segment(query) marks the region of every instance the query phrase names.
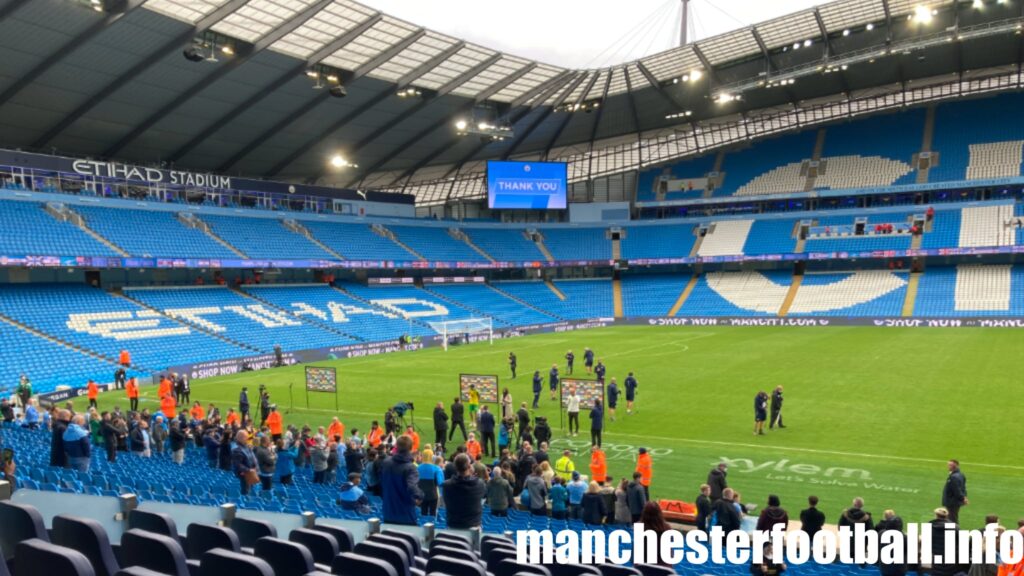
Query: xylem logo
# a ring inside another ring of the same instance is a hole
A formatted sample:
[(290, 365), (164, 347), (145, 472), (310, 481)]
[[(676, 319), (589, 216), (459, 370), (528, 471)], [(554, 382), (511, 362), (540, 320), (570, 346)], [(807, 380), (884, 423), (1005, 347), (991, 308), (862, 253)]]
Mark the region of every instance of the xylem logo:
[(797, 463), (792, 463), (789, 459), (773, 460), (758, 463), (750, 459), (720, 457), (720, 461), (711, 464), (716, 465), (720, 462), (728, 465), (730, 473), (748, 474), (757, 472), (772, 473), (786, 473), (807, 476), (822, 476), (828, 478), (839, 478), (865, 481), (873, 478), (868, 470), (842, 467), (832, 467), (824, 468), (816, 465)]

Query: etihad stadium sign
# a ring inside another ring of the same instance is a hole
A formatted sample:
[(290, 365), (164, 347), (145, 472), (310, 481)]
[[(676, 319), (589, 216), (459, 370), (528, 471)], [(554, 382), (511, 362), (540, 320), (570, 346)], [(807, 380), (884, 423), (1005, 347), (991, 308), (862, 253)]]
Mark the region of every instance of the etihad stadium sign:
[(152, 184), (165, 184), (211, 188), (228, 189), (232, 188), (231, 177), (227, 176), (187, 172), (135, 166), (121, 163), (86, 160), (73, 160), (72, 169), (79, 175), (106, 178), (115, 178)]

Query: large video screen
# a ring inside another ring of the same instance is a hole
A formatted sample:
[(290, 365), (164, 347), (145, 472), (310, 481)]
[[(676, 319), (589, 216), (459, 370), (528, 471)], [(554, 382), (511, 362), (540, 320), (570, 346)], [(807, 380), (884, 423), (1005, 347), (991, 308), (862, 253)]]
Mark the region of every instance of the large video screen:
[(488, 203), (490, 209), (565, 209), (567, 202), (567, 165), (562, 163), (502, 161), (487, 161)]

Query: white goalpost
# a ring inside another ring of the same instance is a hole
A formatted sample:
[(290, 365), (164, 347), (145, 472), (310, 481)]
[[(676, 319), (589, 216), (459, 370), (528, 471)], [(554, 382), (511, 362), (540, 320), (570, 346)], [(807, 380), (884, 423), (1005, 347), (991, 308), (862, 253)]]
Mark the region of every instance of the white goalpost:
[(459, 339), (466, 338), (468, 344), (468, 339), (473, 336), (485, 334), (489, 343), (493, 345), (493, 325), (492, 318), (487, 317), (483, 318), (473, 318), (458, 320), (437, 321), (428, 323), (433, 330), (442, 336), (442, 343), (443, 347), (447, 352), (449, 342), (454, 339)]

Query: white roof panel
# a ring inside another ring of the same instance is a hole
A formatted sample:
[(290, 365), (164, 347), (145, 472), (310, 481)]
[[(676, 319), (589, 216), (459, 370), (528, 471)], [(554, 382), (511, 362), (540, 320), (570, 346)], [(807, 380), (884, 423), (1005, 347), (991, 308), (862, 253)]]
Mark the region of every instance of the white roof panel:
[(386, 15), (381, 20), (357, 38), (324, 60), (324, 64), (348, 70), (355, 70), (381, 53), (417, 31), (417, 27)]
[(250, 0), (246, 5), (226, 17), (211, 28), (215, 32), (253, 43), (291, 19), (311, 5), (316, 0)]
[(564, 71), (563, 69), (541, 64), (494, 95), (492, 99), (496, 101), (506, 102), (510, 102), (549, 81)]
[[(626, 75), (625, 70), (627, 67), (619, 67), (614, 70), (611, 82), (608, 89), (608, 96), (626, 92), (627, 90)], [(633, 70), (631, 72), (639, 73), (632, 64), (628, 67)], [(633, 77), (631, 77), (629, 81), (633, 81)]]
[(493, 51), (476, 45), (466, 45), (452, 56), (415, 81), (415, 85), (433, 89), (438, 89), (471, 69), (497, 53)]
[(826, 27), (830, 32), (843, 30), (850, 27), (883, 20), (885, 16), (884, 7), (881, 0), (842, 0), (817, 7)]
[(814, 16), (813, 10), (800, 13), (793, 14), (756, 25), (756, 29), (768, 49), (773, 49), (798, 42), (821, 37), (821, 31)]
[(698, 47), (712, 65), (722, 64), (748, 55), (760, 53), (760, 49), (749, 28), (746, 28), (697, 42)]
[(338, 37), (351, 30), (375, 14), (373, 10), (348, 0), (337, 0), (294, 31), (272, 45), (271, 49), (305, 60)]
[[(644, 65), (658, 81), (662, 82), (673, 78), (677, 78), (695, 69), (704, 69), (702, 64), (690, 44), (682, 47), (674, 49), (654, 55), (642, 60)], [(637, 69), (635, 74), (631, 73), (630, 79), (634, 87), (638, 86), (642, 77)]]
[(150, 0), (145, 3), (144, 7), (172, 18), (194, 24), (228, 2), (230, 0)]
[(370, 72), (369, 75), (373, 77), (391, 81), (396, 81), (456, 44), (457, 40), (433, 32), (429, 32), (390, 60)]
[(500, 59), (489, 66), (483, 71), (456, 88), (452, 93), (463, 96), (473, 97), (527, 66), (529, 62), (524, 59), (503, 55)]

